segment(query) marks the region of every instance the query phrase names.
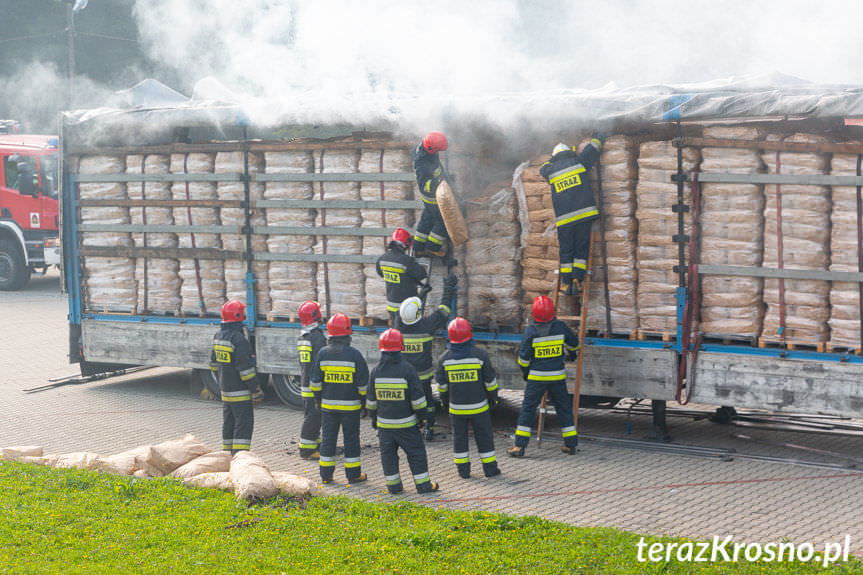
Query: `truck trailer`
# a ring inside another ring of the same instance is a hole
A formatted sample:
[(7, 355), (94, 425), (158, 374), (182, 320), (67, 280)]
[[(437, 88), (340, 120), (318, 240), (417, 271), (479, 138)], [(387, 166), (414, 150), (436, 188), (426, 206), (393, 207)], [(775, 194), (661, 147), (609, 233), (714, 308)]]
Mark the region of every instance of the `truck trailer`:
[[(519, 389), (524, 385), (514, 358), (533, 296), (554, 291), (557, 253), (550, 198), (536, 170), (558, 140), (583, 143), (598, 124), (610, 132), (598, 166), (591, 171), (602, 216), (594, 226), (594, 252), (581, 385), (583, 397), (651, 399), (660, 415), (666, 401), (857, 417), (863, 409), (861, 196), (863, 144), (855, 125), (863, 110), (859, 87), (711, 85), (556, 94), (556, 109), (578, 110), (535, 125), (527, 136), (450, 120), (451, 146), (445, 159), (472, 235), (456, 252), (460, 280), (457, 313), (473, 322), (476, 341), (490, 352), (502, 388)], [(419, 135), (390, 119), (376, 126), (285, 123), (263, 127), (245, 120), (237, 107), (195, 104), (170, 108), (69, 112), (61, 120), (61, 221), (65, 287), (69, 293), (70, 359), (86, 375), (132, 366), (168, 366), (194, 369), (210, 389), (209, 353), (221, 303), (235, 297), (247, 303), (246, 326), (254, 342), (258, 368), (286, 404), (300, 407), (296, 350), (298, 304), (307, 299), (319, 300), (326, 315), (343, 311), (355, 321), (353, 342), (374, 363), (387, 316), (382, 284), (373, 267), (394, 227), (412, 227), (421, 208), (410, 158)], [(530, 115), (536, 98), (508, 95), (503, 107)], [(428, 298), (434, 303), (443, 272), (431, 265), (437, 287)], [(446, 339), (437, 333), (436, 344), (442, 352)]]

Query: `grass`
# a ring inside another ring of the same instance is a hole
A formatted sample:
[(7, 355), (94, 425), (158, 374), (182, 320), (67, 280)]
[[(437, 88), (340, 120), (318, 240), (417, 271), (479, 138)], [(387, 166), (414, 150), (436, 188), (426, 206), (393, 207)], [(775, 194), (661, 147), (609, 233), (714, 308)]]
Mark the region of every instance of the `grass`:
[[(0, 572), (25, 573), (331, 573), (545, 573), (812, 573), (825, 571), (814, 564), (764, 563), (638, 563), (636, 553), (637, 535), (611, 529), (581, 528), (531, 517), (517, 517), (494, 513), (435, 510), (407, 503), (379, 504), (340, 497), (320, 497), (307, 501), (280, 498), (253, 506), (219, 491), (184, 488), (178, 481), (164, 479), (142, 480), (84, 471), (49, 469), (25, 464), (5, 463), (0, 468)], [(854, 560), (837, 566), (832, 573), (863, 573), (862, 564)], [(648, 542), (682, 539), (647, 538)]]

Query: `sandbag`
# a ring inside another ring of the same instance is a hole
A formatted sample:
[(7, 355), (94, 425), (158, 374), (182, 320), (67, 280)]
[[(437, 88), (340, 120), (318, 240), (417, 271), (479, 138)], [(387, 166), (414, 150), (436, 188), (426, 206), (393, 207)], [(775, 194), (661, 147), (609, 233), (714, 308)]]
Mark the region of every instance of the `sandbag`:
[(310, 479), (287, 472), (272, 472), (272, 477), (281, 493), (285, 495), (311, 495), (316, 485)]
[(17, 447), (0, 448), (0, 460), (9, 461), (20, 461), (25, 457), (41, 457), (43, 454), (43, 448), (40, 446), (15, 446)]
[(98, 470), (103, 465), (104, 457), (98, 454), (90, 452), (73, 452), (59, 455), (51, 467), (60, 468), (91, 470)]
[(233, 484), (230, 477), (230, 472), (212, 472), (200, 474), (196, 476), (184, 479), (183, 484), (188, 487), (196, 487), (210, 489), (218, 489), (228, 491), (233, 490)]
[(273, 497), (279, 493), (279, 488), (276, 484), (266, 464), (252, 452), (242, 451), (235, 455), (231, 463), (230, 472), (230, 479), (234, 486), (235, 495), (242, 499), (267, 499)]
[(23, 463), (29, 463), (37, 465), (53, 467), (58, 455), (46, 455), (44, 456), (26, 456), (22, 457), (19, 461)]
[(226, 472), (230, 471), (231, 459), (230, 451), (216, 451), (198, 457), (187, 463), (179, 467), (170, 473), (170, 477), (185, 478), (190, 478), (204, 473), (215, 472)]
[(440, 212), (445, 224), (448, 234), (453, 245), (457, 246), (465, 242), (469, 239), (469, 235), (467, 225), (456, 198), (449, 185), (445, 180), (442, 180), (438, 186), (436, 192), (436, 198)]
[(165, 442), (152, 446), (150, 456), (147, 461), (160, 471), (162, 475), (167, 475), (179, 467), (211, 451), (208, 447), (191, 434), (186, 434), (184, 438)]

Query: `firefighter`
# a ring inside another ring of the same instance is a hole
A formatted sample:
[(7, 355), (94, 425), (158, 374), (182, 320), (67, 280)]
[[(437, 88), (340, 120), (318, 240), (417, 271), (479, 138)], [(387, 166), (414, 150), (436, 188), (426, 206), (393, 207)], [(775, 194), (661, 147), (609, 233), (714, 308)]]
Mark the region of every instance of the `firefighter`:
[(366, 406), (370, 413), (372, 428), (377, 430), (380, 446), (382, 465), (388, 492), (394, 494), (404, 491), (399, 471), (399, 447), (405, 452), (417, 492), (426, 493), (438, 491), (440, 485), (430, 480), (426, 450), (419, 430), (426, 407), (426, 398), (414, 367), (402, 358), (403, 340), (402, 334), (397, 329), (388, 329), (379, 337), (379, 348), (382, 353), (380, 361), (371, 372)]
[(569, 295), (578, 295), (586, 272), (592, 221), (600, 216), (591, 189), (587, 172), (599, 158), (604, 135), (595, 132), (590, 141), (579, 155), (568, 145), (561, 143), (555, 146), (551, 158), (540, 167), (540, 174), (550, 185), (559, 243), (560, 281), (560, 290)]
[(433, 335), (445, 327), (451, 312), (449, 305), (452, 301), (457, 288), (458, 278), (451, 272), (444, 280), (444, 289), (441, 302), (435, 312), (426, 317), (423, 316), (423, 301), (418, 297), (411, 297), (402, 302), (395, 327), (400, 330), (404, 338), (404, 357), (416, 369), (428, 402), (425, 418), (426, 427), (423, 437), (430, 442), (434, 438), (435, 408), (431, 385), (434, 374), (433, 351)]
[(303, 399), (304, 413), (304, 420), (301, 428), (299, 446), (300, 457), (304, 459), (319, 459), (319, 452), (321, 421), (321, 415), (316, 405), (310, 385), (310, 379), (313, 362), (318, 353), (327, 343), (326, 338), (321, 328), (322, 322), (321, 311), (318, 302), (306, 301), (299, 308), (298, 313), (302, 326), (301, 333), (297, 341), (298, 353), (301, 372), (301, 394)]
[(253, 401), (263, 396), (256, 382), (255, 360), (250, 343), (243, 331), (243, 322), (245, 318), (245, 305), (237, 300), (230, 300), (221, 307), (221, 328), (214, 338), (211, 353), (211, 369), (217, 374), (223, 406), (222, 449), (233, 453), (250, 449), (254, 423)]
[(496, 375), (487, 352), (474, 346), (471, 327), (466, 319), (457, 317), (448, 324), (449, 349), (440, 357), (436, 374), (437, 381), (442, 403), (449, 411), (452, 423), (453, 435), (454, 460), (460, 477), (469, 479), (471, 470), (468, 436), (468, 424), (472, 425), (485, 477), (492, 477), (500, 474), (495, 454), (491, 412), (497, 404), (498, 390)]
[(386, 286), (387, 307), (390, 317), (390, 325), (395, 325), (396, 317), (398, 313), (400, 304), (407, 298), (418, 295), (420, 289), (427, 276), (427, 270), (415, 261), (408, 253), (412, 243), (410, 233), (401, 227), (393, 232), (385, 253), (378, 258), (376, 265), (377, 274), (384, 279)]
[(327, 321), (328, 343), (314, 358), (310, 386), (314, 396), (316, 405), (321, 413), (320, 475), (324, 484), (332, 483), (335, 466), (335, 449), (340, 427), (343, 434), (346, 476), (350, 484), (366, 481), (367, 475), (361, 471), (360, 444), (359, 434), (361, 411), (364, 407), (368, 382), (368, 366), (362, 354), (350, 345), (352, 329), (350, 320), (345, 314), (336, 313)]
[(448, 142), (446, 136), (442, 133), (435, 130), (425, 135), (414, 151), (414, 165), (418, 186), (424, 205), (424, 209), (414, 234), (415, 254), (418, 257), (428, 254), (440, 257), (445, 257), (447, 253), (448, 234), (436, 200), (436, 189), (445, 176), (438, 154), (448, 149)]
[(554, 303), (546, 296), (537, 296), (532, 305), (533, 324), (527, 326), (519, 348), (517, 361), (527, 382), (515, 435), (515, 445), (508, 450), (508, 454), (514, 457), (522, 457), (529, 442), (534, 414), (544, 394), (548, 392), (560, 422), (564, 444), (560, 451), (572, 455), (576, 453), (577, 437), (571, 400), (566, 387), (565, 352), (571, 361), (575, 360), (579, 347), (577, 336), (565, 323), (555, 317)]

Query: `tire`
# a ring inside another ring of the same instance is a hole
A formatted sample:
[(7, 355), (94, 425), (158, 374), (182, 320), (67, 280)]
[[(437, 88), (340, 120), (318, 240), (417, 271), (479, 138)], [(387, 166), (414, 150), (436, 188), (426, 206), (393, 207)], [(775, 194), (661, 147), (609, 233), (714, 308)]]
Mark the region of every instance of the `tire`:
[(272, 374), (271, 379), (271, 386), (276, 395), (282, 403), (291, 408), (297, 410), (303, 410), (303, 400), (301, 393), (299, 377), (291, 375), (279, 374)]
[(8, 240), (2, 240), (0, 243), (0, 291), (14, 291), (22, 289), (30, 279), (30, 271), (25, 264), (23, 255), (16, 244)]

